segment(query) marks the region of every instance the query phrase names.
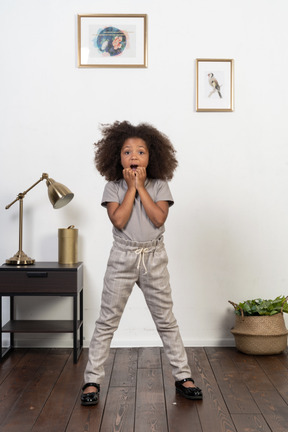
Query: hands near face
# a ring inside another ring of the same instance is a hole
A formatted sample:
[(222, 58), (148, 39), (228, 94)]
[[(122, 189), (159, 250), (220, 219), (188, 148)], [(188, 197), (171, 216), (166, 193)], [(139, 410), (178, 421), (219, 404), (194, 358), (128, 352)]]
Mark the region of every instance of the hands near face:
[(132, 188), (135, 187), (137, 191), (139, 188), (144, 187), (144, 184), (147, 176), (145, 167), (138, 167), (134, 170), (130, 168), (125, 168), (123, 171), (123, 176), (127, 184), (128, 188)]

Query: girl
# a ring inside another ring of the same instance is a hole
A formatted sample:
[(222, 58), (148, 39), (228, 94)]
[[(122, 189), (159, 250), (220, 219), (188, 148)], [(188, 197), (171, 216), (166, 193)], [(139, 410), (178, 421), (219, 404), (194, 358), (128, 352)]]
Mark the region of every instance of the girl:
[(171, 366), (177, 392), (189, 399), (202, 399), (202, 391), (194, 383), (177, 323), (172, 311), (172, 302), (167, 265), (168, 260), (163, 241), (164, 226), (169, 208), (174, 203), (167, 181), (171, 179), (177, 164), (174, 149), (168, 137), (161, 133), (151, 125), (145, 124), (134, 126), (125, 121), (102, 127), (103, 138), (95, 145), (95, 166), (108, 182), (105, 187), (101, 205), (107, 208), (108, 215), (113, 225), (113, 243), (104, 280), (100, 313), (89, 348), (89, 357), (84, 375), (85, 384), (82, 389), (81, 401), (82, 405), (97, 405), (99, 398), (100, 384), (104, 376), (104, 363), (108, 356), (112, 337), (118, 326), (128, 299), (136, 282), (143, 293)]

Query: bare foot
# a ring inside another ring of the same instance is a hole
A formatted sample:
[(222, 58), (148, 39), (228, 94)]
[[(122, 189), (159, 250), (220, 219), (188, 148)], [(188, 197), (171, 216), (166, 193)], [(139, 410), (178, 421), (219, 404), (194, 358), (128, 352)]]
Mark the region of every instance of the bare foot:
[(187, 381), (182, 384), (182, 385), (187, 388), (192, 388), (196, 387), (192, 381)]
[(95, 392), (94, 393), (96, 392), (97, 394), (98, 390), (95, 386), (90, 386), (86, 388), (83, 392), (83, 394), (91, 393)]

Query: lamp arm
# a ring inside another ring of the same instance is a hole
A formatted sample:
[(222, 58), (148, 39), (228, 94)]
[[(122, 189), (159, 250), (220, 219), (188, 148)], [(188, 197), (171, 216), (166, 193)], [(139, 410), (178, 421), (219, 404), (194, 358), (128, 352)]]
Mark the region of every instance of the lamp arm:
[(20, 199), (23, 199), (28, 192), (38, 184), (42, 181), (46, 179), (46, 181), (49, 177), (47, 173), (43, 173), (41, 178), (30, 187), (22, 193), (19, 193), (16, 199), (5, 207), (5, 209), (8, 209), (15, 203)]

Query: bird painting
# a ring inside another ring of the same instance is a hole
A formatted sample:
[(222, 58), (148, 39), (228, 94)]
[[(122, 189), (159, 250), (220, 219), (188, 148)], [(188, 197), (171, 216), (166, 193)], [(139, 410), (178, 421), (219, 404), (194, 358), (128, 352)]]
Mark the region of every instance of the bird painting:
[(213, 89), (208, 95), (209, 97), (217, 91), (220, 99), (221, 97), (222, 99), (221, 89), (219, 84), (213, 73), (209, 73), (208, 76), (208, 81), (210, 85)]

